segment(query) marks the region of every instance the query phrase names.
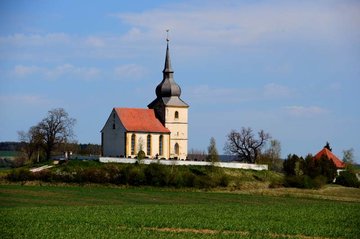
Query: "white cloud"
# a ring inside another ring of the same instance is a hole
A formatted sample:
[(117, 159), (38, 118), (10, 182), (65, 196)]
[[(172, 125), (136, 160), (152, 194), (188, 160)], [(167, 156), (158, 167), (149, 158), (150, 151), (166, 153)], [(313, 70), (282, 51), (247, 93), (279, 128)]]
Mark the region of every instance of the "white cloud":
[(205, 103), (207, 104), (212, 103), (237, 103), (252, 100), (254, 100), (256, 96), (256, 91), (252, 89), (248, 89), (230, 88), (211, 87), (207, 85), (199, 85), (187, 90), (190, 97), (194, 102)]
[(360, 36), (360, 5), (356, 2), (342, 2), (330, 1), (326, 4), (322, 1), (299, 2), (268, 1), (252, 3), (242, 3), (232, 2), (232, 6), (212, 2), (206, 5), (200, 4), (196, 6), (196, 4), (178, 6), (174, 5), (139, 13), (127, 13), (113, 14), (132, 27), (125, 39), (133, 41), (157, 39), (164, 34), (164, 29), (175, 29), (169, 33), (179, 41), (188, 42), (199, 45), (215, 44), (240, 45), (254, 45), (260, 41), (265, 42), (271, 40), (291, 40), (295, 41), (304, 39), (317, 40), (322, 43), (336, 41), (345, 37)]
[(91, 79), (96, 77), (100, 75), (101, 71), (97, 68), (93, 67), (77, 67), (70, 64), (65, 64), (57, 66), (52, 68), (40, 67), (36, 66), (32, 66), (16, 65), (13, 69), (11, 73), (15, 76), (21, 78), (27, 78), (35, 74), (39, 75), (39, 79), (52, 80), (57, 79), (64, 76), (71, 76), (85, 80)]
[(136, 79), (140, 78), (146, 74), (146, 70), (144, 67), (134, 64), (128, 64), (124, 65), (118, 66), (114, 68), (114, 72), (115, 78), (120, 79)]
[(50, 79), (60, 78), (61, 77), (67, 75), (78, 77), (85, 80), (93, 78), (99, 75), (100, 74), (100, 70), (96, 68), (92, 67), (76, 67), (70, 64), (65, 64), (56, 67), (52, 69), (46, 69), (45, 72), (45, 76)]
[[(319, 45), (340, 43), (344, 46), (358, 46), (360, 37), (360, 3), (355, 1), (326, 1), (326, 5), (323, 1), (273, 1), (255, 1), (257, 2), (227, 1), (227, 3), (212, 1), (206, 3), (200, 2), (192, 2), (177, 4), (170, 4), (141, 12), (111, 14), (121, 20), (123, 24), (128, 24), (129, 28), (128, 32), (124, 34), (92, 35), (74, 35), (62, 32), (27, 34), (22, 33), (0, 36), (0, 60), (18, 59), (52, 61), (68, 59), (111, 58), (126, 58), (144, 54), (146, 48), (154, 49), (154, 44), (158, 45), (161, 40), (165, 38), (165, 29), (170, 29), (170, 39), (174, 39), (180, 56), (184, 54), (188, 55), (196, 54), (201, 57), (231, 47), (233, 51), (237, 47), (249, 49), (256, 48), (260, 45), (267, 46), (275, 42), (279, 47), (283, 43), (297, 45), (306, 42)], [(273, 66), (268, 70), (279, 72), (287, 72), (291, 69), (286, 64), (282, 66)]]
[(10, 95), (0, 95), (0, 105), (6, 105), (8, 106), (10, 101), (10, 105), (19, 106), (25, 106), (23, 105), (30, 106), (48, 106), (51, 102), (50, 100), (43, 97), (39, 95), (23, 94), (25, 95), (17, 94), (12, 94)]
[(27, 77), (27, 76), (38, 72), (42, 70), (42, 69), (36, 66), (28, 66), (18, 65), (14, 67), (13, 71), (14, 75), (21, 77)]
[(106, 40), (100, 37), (98, 37), (90, 36), (92, 37), (88, 37), (85, 41), (86, 44), (91, 47), (104, 47), (106, 45), (105, 41)]
[(72, 37), (67, 34), (63, 33), (59, 33), (37, 34), (28, 34), (16, 33), (18, 34), (14, 34), (6, 36), (1, 36), (0, 39), (0, 45), (5, 45), (26, 46), (39, 46), (52, 45), (67, 44), (71, 42), (71, 38)]
[(289, 97), (293, 94), (294, 94), (288, 87), (281, 85), (273, 83), (271, 83), (264, 86), (264, 96), (270, 98), (285, 98)]
[(285, 109), (287, 113), (293, 116), (306, 117), (311, 117), (323, 115), (329, 113), (329, 112), (327, 109), (316, 106), (286, 106)]
[(188, 90), (190, 93), (192, 99), (202, 103), (217, 102), (236, 103), (249, 101), (270, 100), (277, 100), (291, 97), (294, 94), (292, 90), (285, 86), (273, 83), (269, 83), (262, 88), (231, 88), (211, 87), (208, 85), (200, 85), (192, 88)]

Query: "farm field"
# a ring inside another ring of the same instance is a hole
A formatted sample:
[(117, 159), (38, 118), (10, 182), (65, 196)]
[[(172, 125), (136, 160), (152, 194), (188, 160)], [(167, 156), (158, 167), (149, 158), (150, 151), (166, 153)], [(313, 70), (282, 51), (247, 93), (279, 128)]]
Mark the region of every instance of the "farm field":
[(358, 199), (359, 189), (348, 189), (336, 186), (334, 190), (341, 194), (347, 194), (345, 199), (338, 196), (331, 199), (329, 190), (320, 193), (305, 191), (301, 194), (290, 191), (272, 191), (273, 195), (268, 192), (251, 192), (245, 193), (191, 191), (155, 188), (128, 188), (97, 186), (38, 186), (0, 185), (0, 232), (1, 238), (302, 238), (360, 238), (360, 203)]

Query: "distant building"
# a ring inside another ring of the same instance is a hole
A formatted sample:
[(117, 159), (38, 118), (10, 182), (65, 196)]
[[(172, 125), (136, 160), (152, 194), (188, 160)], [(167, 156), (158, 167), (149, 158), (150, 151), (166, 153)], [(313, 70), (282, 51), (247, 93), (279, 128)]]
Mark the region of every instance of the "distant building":
[(101, 132), (102, 156), (111, 157), (135, 157), (141, 149), (143, 150), (148, 158), (163, 158), (168, 159), (172, 158), (185, 160), (187, 158), (188, 144), (188, 110), (189, 106), (180, 98), (181, 90), (180, 86), (175, 82), (173, 77), (174, 71), (172, 70), (170, 57), (168, 39), (167, 44), (165, 62), (163, 73), (163, 79), (156, 88), (156, 99), (148, 105), (148, 109), (138, 108), (113, 108)]
[(345, 163), (341, 161), (338, 157), (333, 154), (330, 147), (329, 148), (328, 143), (325, 147), (314, 156), (314, 160), (318, 160), (325, 156), (327, 158), (332, 161), (337, 168), (338, 169), (344, 169), (345, 167)]

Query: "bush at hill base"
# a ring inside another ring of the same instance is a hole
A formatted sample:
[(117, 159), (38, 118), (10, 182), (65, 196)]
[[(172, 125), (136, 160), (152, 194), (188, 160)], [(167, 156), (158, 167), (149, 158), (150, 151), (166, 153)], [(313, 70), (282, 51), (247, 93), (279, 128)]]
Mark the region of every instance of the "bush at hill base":
[(172, 187), (177, 188), (196, 188), (205, 189), (210, 188), (225, 187), (231, 190), (256, 189), (283, 187), (283, 174), (270, 171), (259, 171), (239, 169), (220, 168), (213, 166), (188, 166), (166, 165), (159, 164), (155, 162), (149, 165), (146, 165), (139, 162), (135, 164), (119, 164), (113, 163), (105, 164), (94, 161), (85, 161), (71, 160), (64, 164), (38, 172), (33, 173), (24, 168), (15, 169), (4, 175), (6, 180), (15, 182), (34, 181), (54, 183), (65, 183), (88, 184), (88, 183), (139, 186)]
[(327, 183), (331, 183), (336, 176), (336, 167), (333, 162), (325, 157), (323, 157), (317, 160), (314, 160), (312, 155), (308, 155), (305, 159), (294, 154), (289, 156), (284, 162), (283, 167), (286, 175), (285, 179), (284, 186), (288, 187), (307, 188), (320, 188)]
[(337, 184), (348, 187), (354, 187), (358, 188), (360, 187), (360, 183), (354, 172), (348, 171), (342, 171), (336, 179), (336, 184)]

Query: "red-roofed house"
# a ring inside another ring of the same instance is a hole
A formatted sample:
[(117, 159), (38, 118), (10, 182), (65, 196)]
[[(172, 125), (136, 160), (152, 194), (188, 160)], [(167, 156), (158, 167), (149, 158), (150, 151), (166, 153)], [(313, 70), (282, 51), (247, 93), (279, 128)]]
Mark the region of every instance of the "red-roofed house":
[(134, 158), (140, 150), (143, 150), (148, 158), (165, 158), (186, 159), (187, 155), (188, 133), (188, 106), (184, 101), (180, 99), (181, 91), (180, 87), (173, 79), (173, 71), (171, 67), (169, 48), (167, 43), (165, 63), (163, 74), (163, 79), (156, 89), (157, 98), (148, 105), (148, 109), (138, 108), (114, 108), (101, 131), (102, 156), (111, 157), (130, 157)]
[(345, 164), (336, 156), (326, 147), (325, 147), (314, 156), (314, 160), (318, 160), (322, 157), (325, 156), (334, 163), (338, 170), (339, 169), (343, 169), (345, 168)]

